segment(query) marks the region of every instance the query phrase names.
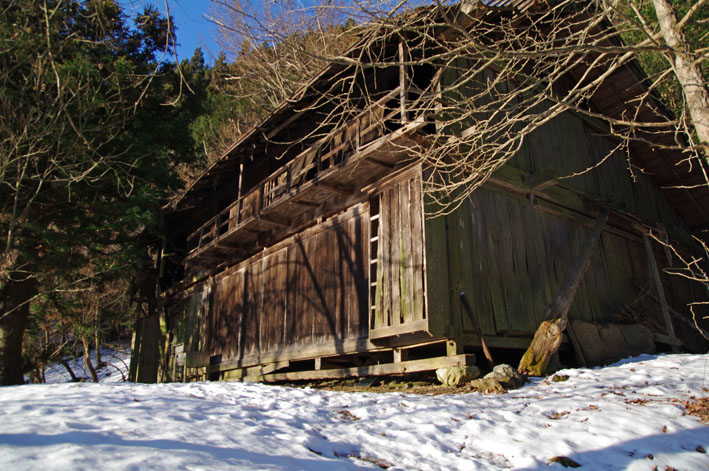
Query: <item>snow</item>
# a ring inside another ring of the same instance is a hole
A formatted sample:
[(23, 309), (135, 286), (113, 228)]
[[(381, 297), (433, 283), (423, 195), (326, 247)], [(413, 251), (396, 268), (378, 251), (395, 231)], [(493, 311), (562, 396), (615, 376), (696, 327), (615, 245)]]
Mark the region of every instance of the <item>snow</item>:
[(466, 394), (433, 396), (398, 393), (348, 393), (241, 383), (207, 383), (140, 385), (125, 383), (78, 383), (0, 387), (0, 469), (5, 470), (332, 470), (378, 469), (386, 465), (390, 471), (439, 470), (566, 469), (559, 463), (550, 463), (550, 459), (561, 454), (581, 464), (580, 470), (709, 470), (709, 428), (692, 416), (683, 414), (682, 402), (692, 397), (707, 397), (709, 355), (646, 355), (625, 360), (605, 368), (564, 370), (556, 374), (570, 376), (566, 382), (537, 379), (520, 389), (501, 395)]
[[(97, 370), (97, 375), (101, 382), (118, 382), (125, 381), (128, 376), (128, 372), (130, 360), (130, 346), (123, 344), (101, 346), (101, 361), (106, 363), (106, 366)], [(59, 363), (54, 363), (45, 369), (45, 381), (47, 384), (71, 382), (71, 378), (69, 373), (63, 365)], [(90, 381), (90, 373), (80, 354), (78, 357), (73, 359), (67, 357), (67, 361), (77, 377), (85, 378)], [(98, 368), (96, 360), (95, 350), (90, 351), (90, 358), (93, 365)]]

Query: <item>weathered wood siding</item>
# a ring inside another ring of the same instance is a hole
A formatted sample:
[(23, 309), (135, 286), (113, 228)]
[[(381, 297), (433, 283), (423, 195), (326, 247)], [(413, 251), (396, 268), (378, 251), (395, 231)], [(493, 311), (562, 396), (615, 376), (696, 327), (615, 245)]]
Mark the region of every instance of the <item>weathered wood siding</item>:
[(640, 169), (631, 167), (625, 153), (616, 149), (618, 142), (571, 112), (566, 112), (545, 124), (528, 136), (522, 149), (509, 164), (533, 174), (550, 170), (556, 171), (560, 177), (572, 177), (560, 180), (560, 184), (573, 188), (589, 197), (610, 203), (617, 207), (652, 221), (663, 223), (669, 227), (677, 228), (683, 225), (681, 219), (649, 175), (644, 174)]
[(413, 176), (393, 183), (376, 196), (379, 210), (377, 228), (376, 284), (374, 294), (370, 337), (375, 338), (427, 330), (424, 285), (424, 246), (422, 184), (419, 168)]
[(247, 358), (252, 359), (269, 352), (297, 351), (300, 347), (315, 345), (332, 345), (332, 354), (337, 353), (342, 341), (367, 337), (368, 328), (367, 321), (368, 299), (366, 266), (368, 258), (367, 244), (369, 216), (367, 204), (362, 204), (309, 230), (278, 244), (243, 262), (211, 283), (211, 301), (205, 316), (204, 351), (222, 355), (222, 360)]
[[(592, 219), (583, 220), (533, 206), (528, 198), (489, 187), (479, 189), (453, 214), (447, 217), (447, 233), (451, 316), (461, 315), (464, 330), (472, 331), (472, 324), (460, 307), (459, 292), (464, 291), (468, 297), (484, 333), (490, 335), (512, 335), (535, 332), (545, 307), (562, 285), (591, 229)], [(637, 298), (641, 288), (648, 288), (654, 293), (645, 247), (639, 234), (617, 230), (604, 232), (592, 256), (590, 268), (582, 280), (570, 311), (570, 318), (599, 323), (618, 322), (623, 307), (632, 304)], [(687, 312), (686, 303), (692, 299), (705, 299), (696, 286), (680, 278), (662, 275), (669, 302), (677, 312)], [(669, 260), (656, 243), (655, 255), (661, 270), (669, 266)], [(662, 326), (659, 308), (640, 313)]]
[[(426, 221), (426, 241), (429, 311), (432, 331), (438, 335), (457, 337), (462, 330), (472, 330), (472, 325), (460, 302), (460, 291), (465, 292), (486, 335), (515, 335), (536, 330), (545, 307), (561, 285), (592, 225), (590, 220), (563, 207), (563, 200), (556, 209), (552, 203), (544, 210), (539, 209), (528, 193), (509, 191), (499, 186), (488, 184), (474, 192), (453, 214)], [(688, 241), (684, 223), (649, 175), (629, 163), (626, 154), (616, 148), (618, 142), (605, 134), (601, 125), (567, 111), (525, 137), (522, 148), (506, 166), (510, 174), (524, 175), (519, 182), (523, 188), (540, 175), (565, 177), (557, 181), (580, 206), (583, 199), (602, 202), (643, 219), (664, 225), (674, 237)], [(635, 301), (642, 287), (650, 286), (648, 261), (640, 232), (607, 231), (603, 233), (570, 312), (571, 318), (595, 322), (614, 322), (621, 308)], [(694, 286), (679, 278), (662, 275), (670, 302), (677, 311), (686, 313), (688, 300), (706, 298)], [(442, 77), (444, 84), (457, 83), (470, 67), (459, 59), (448, 66)], [(485, 77), (469, 77), (457, 90), (461, 96), (471, 96), (481, 90)], [(438, 130), (449, 133), (463, 133), (467, 122), (463, 120), (454, 127)], [(656, 245), (656, 258), (667, 266), (667, 259)], [(461, 97), (451, 96), (452, 103)]]

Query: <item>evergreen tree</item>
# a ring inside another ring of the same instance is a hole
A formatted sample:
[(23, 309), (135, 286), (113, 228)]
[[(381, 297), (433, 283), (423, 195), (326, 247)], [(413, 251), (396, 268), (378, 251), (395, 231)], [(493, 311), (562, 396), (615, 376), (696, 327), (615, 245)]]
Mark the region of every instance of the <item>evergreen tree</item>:
[(0, 384), (23, 383), (22, 345), (27, 322), (32, 313), (34, 326), (51, 314), (85, 313), (91, 301), (90, 293), (98, 293), (108, 285), (129, 278), (144, 257), (144, 242), (159, 232), (158, 212), (167, 197), (180, 186), (176, 166), (191, 161), (193, 145), (185, 119), (173, 119), (185, 111), (185, 104), (175, 101), (180, 83), (173, 65), (159, 61), (164, 50), (168, 56), (175, 39), (168, 33), (167, 22), (154, 8), (147, 8), (130, 24), (116, 0), (17, 0), (0, 9), (0, 244)]

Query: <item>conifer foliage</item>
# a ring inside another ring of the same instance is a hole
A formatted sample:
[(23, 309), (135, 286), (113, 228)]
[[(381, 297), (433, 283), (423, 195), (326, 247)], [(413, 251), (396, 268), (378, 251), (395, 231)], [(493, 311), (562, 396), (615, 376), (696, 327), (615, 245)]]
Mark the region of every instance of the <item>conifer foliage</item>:
[[(180, 186), (176, 168), (192, 159), (194, 146), (181, 113), (190, 113), (179, 98), (179, 79), (168, 59), (175, 40), (167, 20), (150, 7), (129, 21), (115, 0), (12, 0), (0, 8), (0, 384), (23, 383), (23, 338), (29, 323), (34, 359), (50, 356), (75, 342), (89, 345), (102, 328), (122, 322), (115, 316), (126, 316), (130, 309), (105, 294), (125, 286), (145, 255), (140, 248), (158, 232), (159, 220), (156, 215), (166, 197)], [(102, 322), (102, 316), (112, 317), (110, 322)]]

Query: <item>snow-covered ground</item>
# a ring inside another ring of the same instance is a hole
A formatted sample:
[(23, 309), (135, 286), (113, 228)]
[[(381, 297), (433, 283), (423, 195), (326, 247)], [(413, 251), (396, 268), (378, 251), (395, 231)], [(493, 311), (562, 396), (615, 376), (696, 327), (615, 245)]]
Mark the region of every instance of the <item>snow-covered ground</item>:
[(639, 356), (602, 369), (567, 370), (557, 373), (570, 376), (566, 382), (538, 380), (508, 394), (486, 396), (475, 393), (456, 395), (426, 396), (398, 393), (346, 393), (239, 383), (210, 383), (139, 385), (124, 383), (30, 385), (0, 388), (0, 470), (350, 470), (386, 467), (390, 470), (516, 470), (564, 469), (561, 463), (549, 463), (551, 458), (561, 455), (576, 461), (585, 470), (709, 470), (709, 428), (694, 417), (685, 414), (681, 403), (691, 397), (706, 397), (709, 384), (709, 355)]
[[(125, 344), (117, 344), (113, 345), (107, 345), (101, 348), (101, 362), (105, 363), (105, 366), (97, 370), (97, 375), (101, 382), (121, 382), (127, 380), (130, 361), (130, 347)], [(45, 369), (45, 381), (47, 384), (71, 382), (71, 376), (65, 367), (60, 363), (54, 363)], [(81, 356), (77, 358), (67, 360), (74, 373), (77, 377), (84, 378), (89, 382), (91, 379), (90, 373)], [(93, 365), (98, 368), (95, 350), (90, 352), (90, 358)]]

